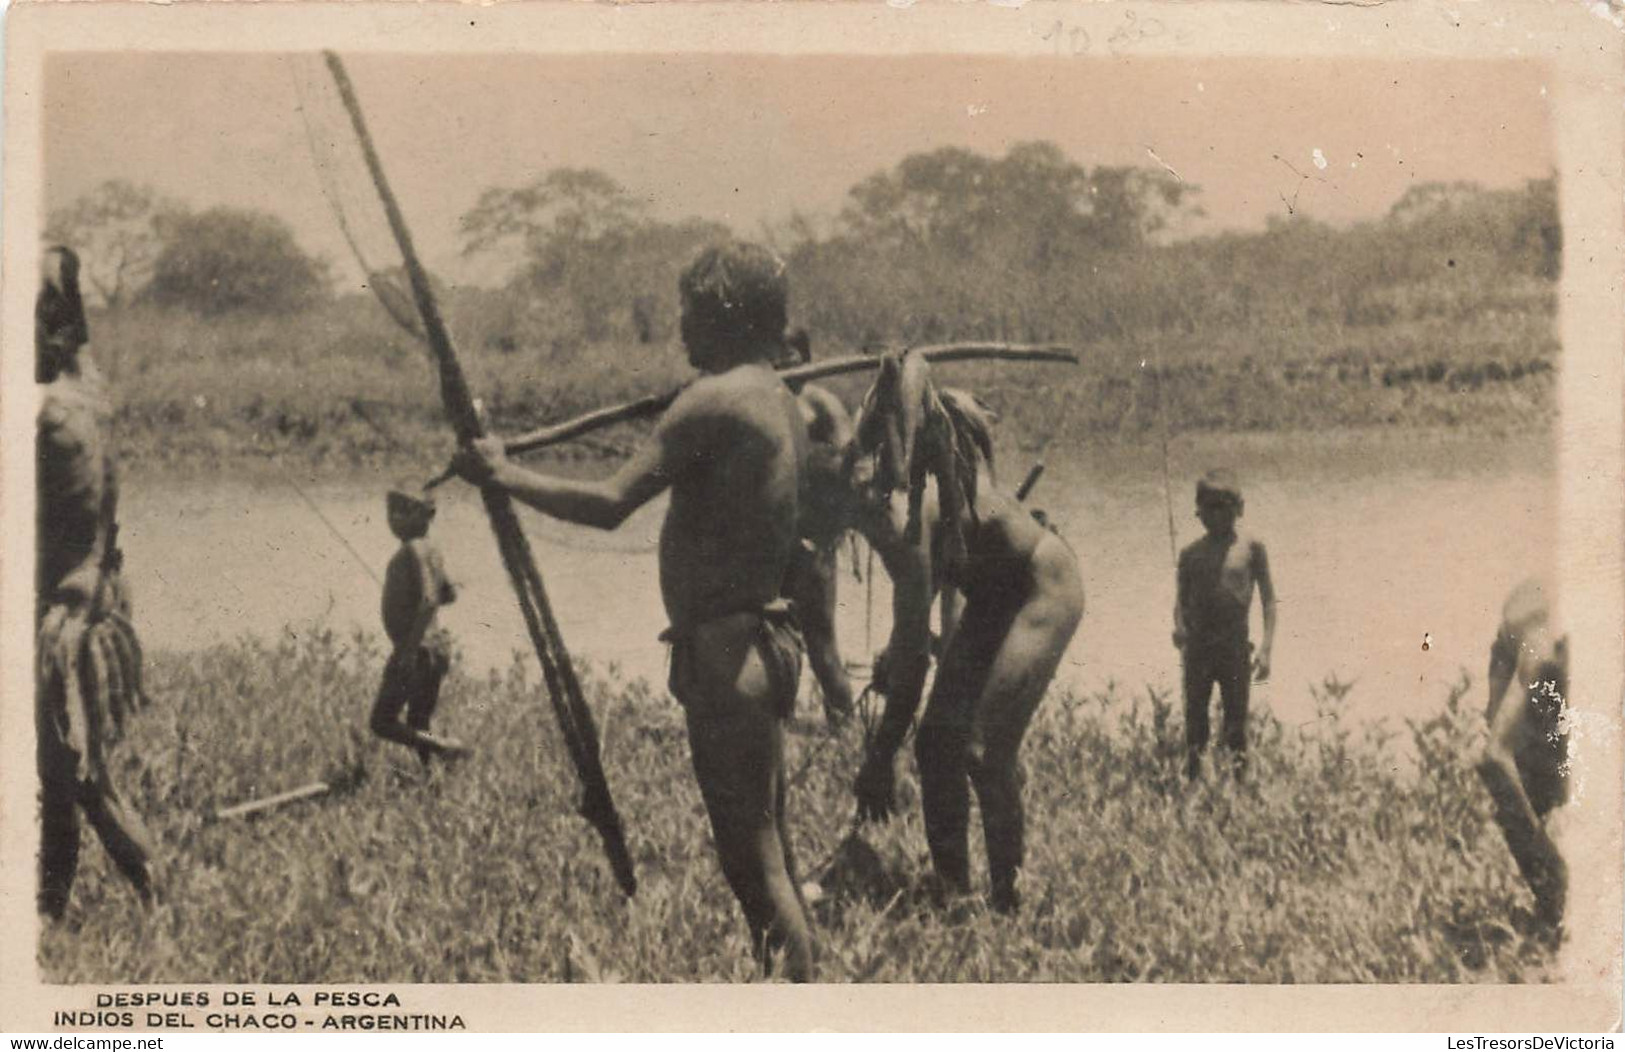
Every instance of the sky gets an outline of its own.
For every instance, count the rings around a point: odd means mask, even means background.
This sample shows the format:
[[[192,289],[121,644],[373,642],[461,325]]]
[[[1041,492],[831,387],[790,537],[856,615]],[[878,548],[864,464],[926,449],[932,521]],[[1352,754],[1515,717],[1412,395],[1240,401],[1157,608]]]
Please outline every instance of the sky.
[[[954,145],[996,156],[1023,140],[1050,140],[1081,165],[1163,165],[1199,188],[1204,215],[1186,233],[1258,228],[1289,209],[1338,225],[1381,215],[1414,183],[1468,179],[1495,188],[1549,175],[1554,167],[1546,89],[1539,64],[1508,61],[1387,62],[1319,59],[1076,59],[963,56],[682,56],[353,56],[347,62],[383,161],[426,263],[451,280],[491,281],[501,262],[463,259],[457,222],[487,186],[518,186],[557,166],[601,168],[666,220],[692,216],[724,221],[746,237],[797,212],[831,217],[853,184],[915,152]],[[142,182],[197,209],[220,205],[267,210],[289,222],[302,246],[348,269],[349,253],[316,173],[293,71],[321,80],[321,68],[306,56],[127,52],[53,54],[46,76],[44,153],[46,208],[62,207],[110,177]],[[348,135],[313,105],[320,134]]]

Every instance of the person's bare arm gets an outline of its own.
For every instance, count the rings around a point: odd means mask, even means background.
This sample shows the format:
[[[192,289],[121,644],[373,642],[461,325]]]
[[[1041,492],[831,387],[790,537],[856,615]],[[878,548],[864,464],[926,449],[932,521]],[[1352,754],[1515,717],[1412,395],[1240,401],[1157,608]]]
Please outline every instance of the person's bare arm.
[[[448,575],[438,549],[432,546],[427,549],[426,557],[430,571],[433,575],[435,588],[429,594],[436,595],[438,605],[450,605],[456,601],[458,594],[458,586]]]
[[[521,502],[555,518],[607,530],[616,528],[634,511],[670,486],[678,466],[693,460],[697,451],[693,437],[709,411],[709,398],[698,384],[688,389],[670,407],[653,434],[610,479],[599,481],[568,480],[531,471],[507,459],[501,438],[489,437],[458,453],[451,464],[458,474],[475,485],[494,481]]]
[[[882,821],[895,810],[895,758],[919,709],[930,661],[930,616],[933,599],[933,587],[929,535],[917,546],[903,542],[904,496],[895,493],[889,503],[890,513],[865,524],[865,535],[882,557],[893,586],[893,626],[885,657],[881,686],[886,697],[882,715],[859,772],[855,788],[860,819]]]
[[[938,651],[938,658],[947,651],[952,641],[964,609],[965,601],[961,592],[950,585],[945,585],[941,588],[939,599],[940,641]]]
[[[930,618],[933,599],[933,585],[929,534],[916,546],[903,541],[903,496],[894,493],[890,502],[890,515],[876,525],[870,539],[880,553],[892,584],[893,625],[887,649],[886,703],[879,730],[871,746],[871,754],[889,759],[900,748],[919,706],[930,659]]]
[[[1254,661],[1256,679],[1261,682],[1266,681],[1270,675],[1272,650],[1277,620],[1277,600],[1268,561],[1267,551],[1262,541],[1253,541],[1251,555],[1253,575],[1260,597],[1263,621],[1263,641]]]

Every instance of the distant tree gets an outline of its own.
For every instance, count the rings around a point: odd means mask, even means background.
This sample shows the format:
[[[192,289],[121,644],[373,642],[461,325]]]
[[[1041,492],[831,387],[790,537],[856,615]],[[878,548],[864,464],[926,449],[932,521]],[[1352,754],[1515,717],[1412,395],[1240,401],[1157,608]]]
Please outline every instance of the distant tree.
[[[81,276],[104,306],[116,310],[139,292],[151,277],[153,266],[162,250],[166,226],[184,214],[184,205],[163,197],[152,188],[121,179],[107,180],[69,205],[51,212],[44,233],[48,241],[73,247],[81,259]]]
[[[623,235],[646,217],[646,205],[635,199],[614,178],[593,169],[558,168],[519,188],[489,188],[483,192],[472,210],[461,218],[465,255],[515,246],[532,261],[573,247]]]
[[[1383,233],[1395,244],[1403,242],[1417,258],[1436,259],[1443,255],[1452,266],[1477,263],[1482,267],[1549,278],[1558,276],[1561,261],[1562,233],[1554,178],[1528,180],[1519,188],[1490,189],[1469,181],[1424,183],[1411,188],[1392,206],[1383,224]]]
[[[1555,280],[1560,274],[1563,239],[1555,177],[1527,181],[1523,191],[1525,206],[1518,218],[1515,235],[1519,249],[1536,260],[1535,268],[1542,277]]]
[[[1482,185],[1472,181],[1458,180],[1454,181],[1432,181],[1412,186],[1390,207],[1389,218],[1400,223],[1417,222],[1480,200],[1487,193]]]
[[[1135,249],[1176,225],[1183,216],[1200,214],[1201,210],[1193,201],[1200,188],[1185,182],[1166,170],[1127,166],[1095,167],[1089,177],[1091,203],[1088,228],[1095,243],[1111,249]]]
[[[915,154],[853,186],[832,234],[804,239],[790,254],[795,287],[809,290],[800,319],[822,337],[855,344],[982,337],[1045,339],[1089,325],[1105,331],[1121,324],[1101,302],[1103,278],[1121,272],[1127,258],[1153,246],[1183,216],[1196,213],[1196,188],[1161,168],[1084,167],[1051,142],[1026,142],[996,158],[953,146]]]
[[[1083,168],[1051,142],[1031,142],[1014,145],[1003,158],[992,158],[953,146],[908,156],[891,171],[874,174],[852,188],[842,219],[847,232],[860,239],[908,249],[933,248],[961,254],[984,250],[989,245],[1026,246],[1035,263],[1091,249],[1130,250],[1164,228],[1182,207],[1188,207],[1197,188],[1160,169],[1117,167]]]
[[[694,219],[671,223],[650,218],[647,206],[611,177],[594,169],[555,169],[521,188],[488,188],[461,222],[465,255],[505,251],[518,255],[511,285],[527,296],[556,297],[569,305],[586,340],[603,340],[620,332],[642,343],[670,330],[669,319],[675,316],[675,280],[681,267],[701,245],[729,236],[726,226]]]
[[[179,217],[166,224],[164,247],[155,262],[145,298],[160,305],[180,307],[207,316],[236,312],[265,313],[299,309],[325,298],[330,287],[326,263],[303,252],[286,223],[274,216],[258,211],[220,208]]]

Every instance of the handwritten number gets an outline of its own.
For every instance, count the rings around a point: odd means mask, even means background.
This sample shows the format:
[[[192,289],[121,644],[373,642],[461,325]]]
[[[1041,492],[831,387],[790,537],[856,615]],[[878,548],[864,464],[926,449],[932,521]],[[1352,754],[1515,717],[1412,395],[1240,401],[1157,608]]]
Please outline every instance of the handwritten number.
[[[1055,54],[1076,56],[1086,54],[1091,45],[1091,39],[1087,31],[1081,26],[1068,27],[1058,19],[1040,39],[1047,41],[1054,41]]]

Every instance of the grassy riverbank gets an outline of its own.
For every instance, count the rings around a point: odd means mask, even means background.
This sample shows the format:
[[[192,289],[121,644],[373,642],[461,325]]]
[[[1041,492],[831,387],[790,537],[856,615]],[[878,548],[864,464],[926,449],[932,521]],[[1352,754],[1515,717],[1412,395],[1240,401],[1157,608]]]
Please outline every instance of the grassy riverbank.
[[[164,902],[150,915],[139,914],[98,849],[90,848],[67,922],[46,932],[39,954],[48,982],[357,982],[729,981],[750,979],[744,926],[720,876],[692,775],[681,715],[664,691],[589,675],[588,696],[604,727],[606,764],[643,882],[637,898],[623,902],[602,864],[595,836],[572,812],[573,784],[535,681],[518,666],[477,679],[456,671],[447,683],[441,725],[478,747],[473,761],[424,777],[414,760],[365,738],[362,721],[384,657],[373,640],[317,635],[153,655],[150,684],[157,701],[117,755],[116,775],[161,843]],[[865,833],[870,852],[824,879],[822,976],[830,981],[1495,982],[1543,977],[1549,953],[1528,928],[1528,901],[1468,765],[1482,717],[1465,703],[1402,731],[1416,764],[1395,760],[1394,729],[1345,722],[1336,683],[1318,692],[1322,718],[1300,728],[1256,719],[1252,784],[1219,778],[1190,789],[1180,775],[1179,719],[1165,697],[1052,694],[1024,746],[1030,830],[1024,913],[1010,921],[976,909],[951,917],[929,908],[919,888],[928,870],[911,762],[902,782],[905,817]],[[806,868],[831,858],[847,829],[861,732],[830,737],[810,722],[790,737],[791,823]],[[351,783],[343,793],[250,822],[208,822],[213,809],[334,775]]]

